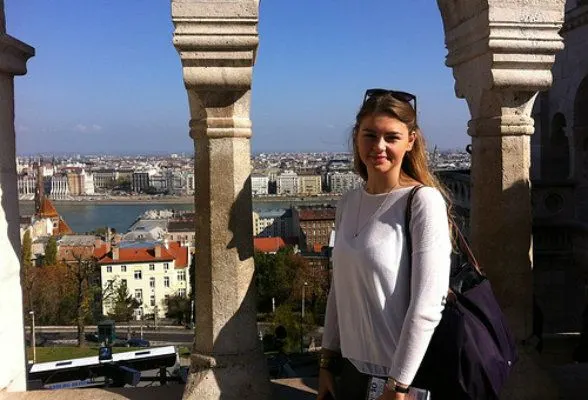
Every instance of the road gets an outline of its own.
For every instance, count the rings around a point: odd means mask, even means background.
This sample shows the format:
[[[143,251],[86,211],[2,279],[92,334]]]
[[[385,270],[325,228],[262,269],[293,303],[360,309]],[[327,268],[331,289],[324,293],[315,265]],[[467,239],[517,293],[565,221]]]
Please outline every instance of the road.
[[[153,346],[165,345],[191,346],[194,339],[194,335],[193,331],[188,329],[182,330],[177,329],[169,330],[160,330],[156,331],[143,329],[143,338],[150,341]],[[37,341],[42,344],[44,340],[52,342],[59,341],[69,341],[77,339],[77,332],[70,329],[54,328],[56,329],[44,329],[41,331],[37,330]],[[124,338],[128,337],[126,327],[117,329],[117,336]],[[131,330],[131,337],[140,337],[140,328]],[[85,331],[88,332],[94,332],[93,328]],[[26,331],[28,336],[30,331]]]

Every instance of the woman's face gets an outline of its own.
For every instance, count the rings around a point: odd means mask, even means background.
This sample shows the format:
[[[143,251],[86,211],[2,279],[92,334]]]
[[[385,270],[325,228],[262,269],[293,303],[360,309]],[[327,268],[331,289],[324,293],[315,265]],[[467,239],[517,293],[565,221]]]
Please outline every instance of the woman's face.
[[[414,133],[409,133],[407,125],[397,119],[384,114],[366,115],[360,123],[356,137],[356,144],[359,156],[361,160],[366,166],[368,174],[368,179],[372,178],[376,178],[380,175],[399,174],[403,158],[406,152],[411,150],[414,142],[415,137]]]

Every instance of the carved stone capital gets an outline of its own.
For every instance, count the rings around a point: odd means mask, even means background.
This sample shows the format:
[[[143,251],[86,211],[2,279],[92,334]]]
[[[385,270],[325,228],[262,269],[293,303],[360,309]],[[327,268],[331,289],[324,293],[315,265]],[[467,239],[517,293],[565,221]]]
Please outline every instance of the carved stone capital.
[[[217,87],[215,91],[198,88],[188,89],[188,95],[192,118],[190,121],[190,136],[195,139],[206,138],[214,139],[223,138],[250,138],[252,134],[251,126],[252,126],[249,115],[250,103],[250,90],[236,91],[221,87]]]
[[[456,82],[455,88],[457,96],[467,100],[474,126],[481,124],[501,127],[492,134],[509,135],[527,135],[533,133],[533,124],[530,114],[535,95],[540,90],[548,88],[552,82],[551,69],[557,52],[563,48],[563,41],[559,33],[563,23],[563,12],[564,2],[560,0],[525,1],[521,0],[491,0],[485,1],[437,0],[443,16],[448,52],[446,64],[453,69]],[[470,129],[471,136],[477,134]]]
[[[0,73],[3,73],[11,75],[23,75],[27,73],[26,63],[28,59],[34,56],[35,52],[34,48],[12,37],[4,32],[0,32]]]
[[[172,18],[175,28],[173,41],[182,61],[184,81],[187,88],[209,89],[219,91],[233,90],[246,91],[251,88],[252,70],[258,44],[257,26],[258,22],[258,1],[251,0],[239,1],[189,0],[172,0]]]

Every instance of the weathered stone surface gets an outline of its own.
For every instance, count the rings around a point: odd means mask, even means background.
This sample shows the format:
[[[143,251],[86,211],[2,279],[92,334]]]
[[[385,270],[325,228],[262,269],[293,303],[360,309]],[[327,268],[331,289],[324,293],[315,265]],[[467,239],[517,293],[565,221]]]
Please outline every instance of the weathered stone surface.
[[[195,187],[196,232],[199,242],[199,250],[196,255],[196,334],[189,379],[184,395],[185,399],[262,399],[271,397],[266,361],[262,354],[256,330],[255,290],[253,283],[253,249],[251,215],[250,151],[251,122],[249,117],[252,68],[258,43],[257,26],[258,1],[172,1],[172,15],[175,26],[174,43],[180,55],[191,113],[190,132],[195,144]]]
[[[0,29],[0,253],[2,257],[0,264],[0,292],[2,296],[0,303],[0,313],[2,320],[0,327],[0,352],[4,360],[0,363],[0,390],[15,391],[26,390],[26,365],[24,345],[22,298],[20,279],[20,253],[19,214],[15,152],[14,105],[14,75],[26,74],[26,61],[35,53],[33,48],[11,37],[5,33],[3,2],[0,2]]]
[[[472,1],[437,0],[443,16],[448,51],[447,65],[453,68],[457,96],[467,100],[471,115],[468,132],[472,137],[472,155],[471,182],[472,187],[471,234],[474,249],[481,265],[487,273],[519,343],[530,336],[532,327],[532,279],[530,182],[529,178],[530,156],[530,136],[533,132],[533,120],[530,116],[534,100],[538,91],[549,87],[552,81],[551,68],[557,51],[562,50],[563,44],[558,32],[563,23],[564,1],[500,0]],[[520,346],[520,358],[506,391],[505,399],[550,399],[556,396],[551,383],[535,361],[533,354]]]

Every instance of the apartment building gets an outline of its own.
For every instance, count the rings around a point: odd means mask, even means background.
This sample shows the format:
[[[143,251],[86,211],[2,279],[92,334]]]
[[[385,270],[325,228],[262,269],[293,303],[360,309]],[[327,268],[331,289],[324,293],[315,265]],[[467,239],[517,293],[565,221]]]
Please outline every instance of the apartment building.
[[[300,174],[298,177],[298,192],[299,194],[308,196],[320,194],[322,192],[321,181],[321,176],[316,174]]]
[[[282,195],[294,195],[298,193],[298,174],[290,170],[287,170],[277,176],[277,194]]]
[[[254,211],[252,220],[253,222],[253,234],[257,237],[277,237],[288,238],[296,236],[294,232],[292,221],[292,213],[290,209],[277,209],[275,210]]]
[[[110,188],[114,186],[116,179],[116,171],[113,169],[100,169],[92,171],[94,183],[94,187],[98,189]]]
[[[358,175],[351,171],[338,171],[327,174],[329,186],[332,193],[344,193],[348,191],[358,187],[363,183],[363,179]]]
[[[261,174],[252,174],[251,179],[251,187],[252,195],[267,195],[269,186],[269,177]]]
[[[131,184],[132,188],[133,191],[139,193],[147,189],[150,185],[150,176],[148,172],[134,172],[132,176],[132,180]]]
[[[157,313],[158,318],[165,318],[167,298],[174,295],[188,296],[190,288],[189,264],[191,256],[187,246],[179,242],[158,242],[151,245],[131,243],[127,246],[122,241],[120,246],[113,246],[109,252],[99,260],[101,281],[103,292],[119,285],[126,285],[130,294],[141,304],[136,311],[137,316]],[[102,306],[102,311],[106,316],[113,306],[112,299],[105,299]]]
[[[292,216],[294,232],[298,234],[301,250],[309,252],[321,252],[324,247],[328,246],[331,232],[334,228],[336,207],[332,206],[299,206],[292,209]]]

